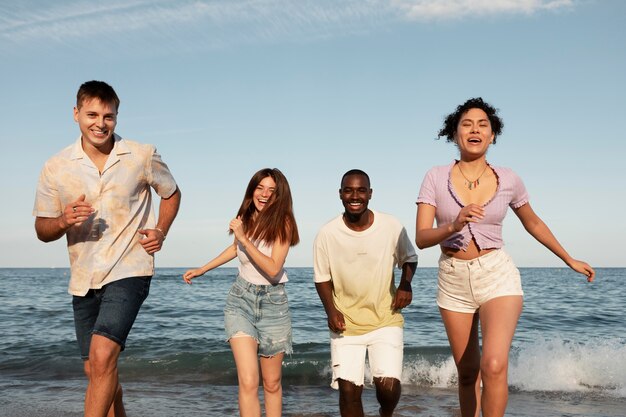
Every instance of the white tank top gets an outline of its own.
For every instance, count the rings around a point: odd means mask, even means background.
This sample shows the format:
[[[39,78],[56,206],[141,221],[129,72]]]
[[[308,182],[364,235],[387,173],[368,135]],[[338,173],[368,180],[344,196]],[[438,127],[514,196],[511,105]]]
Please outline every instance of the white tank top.
[[[288,281],[287,274],[283,267],[275,277],[271,277],[264,273],[249,257],[242,245],[238,241],[237,248],[237,255],[240,262],[239,271],[239,276],[254,285],[271,285],[279,283],[284,283]],[[260,252],[269,257],[271,254],[273,245],[268,245],[263,241],[253,241],[252,243]]]

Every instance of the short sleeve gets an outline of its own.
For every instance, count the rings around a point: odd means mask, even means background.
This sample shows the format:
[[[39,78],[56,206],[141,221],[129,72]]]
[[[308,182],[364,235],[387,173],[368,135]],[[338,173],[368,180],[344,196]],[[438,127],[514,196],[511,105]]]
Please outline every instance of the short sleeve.
[[[326,282],[331,280],[330,264],[324,237],[323,231],[319,232],[314,242],[313,265],[314,263],[314,282],[317,283]]]
[[[60,199],[58,186],[56,184],[55,177],[49,160],[44,166],[40,174],[38,182],[33,212],[33,216],[39,217],[52,218],[58,217],[62,214],[63,210],[62,204]]]
[[[529,199],[529,196],[526,189],[524,184],[520,177],[516,174],[512,172],[513,188],[513,194],[509,205],[512,209],[516,209],[528,203]]]
[[[177,188],[177,185],[168,167],[157,152],[156,148],[152,147],[152,152],[148,169],[148,181],[150,185],[161,198],[170,198]]]
[[[423,203],[431,205],[437,207],[436,201],[435,180],[435,173],[433,169],[432,169],[427,172],[421,185],[417,200],[417,204]]]
[[[399,235],[398,240],[396,247],[396,255],[395,253],[398,268],[402,268],[403,264],[416,262],[417,264],[418,258],[412,243],[408,236],[406,229],[403,226]]]

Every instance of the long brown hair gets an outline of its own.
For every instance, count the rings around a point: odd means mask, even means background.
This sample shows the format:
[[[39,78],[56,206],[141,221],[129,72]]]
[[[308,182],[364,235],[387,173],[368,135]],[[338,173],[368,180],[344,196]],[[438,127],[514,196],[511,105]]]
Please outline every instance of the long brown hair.
[[[299,244],[299,235],[293,211],[291,191],[287,179],[279,169],[264,168],[255,173],[248,184],[243,200],[236,217],[241,217],[246,234],[253,240],[262,240],[270,244],[276,241],[287,242],[292,246]],[[267,205],[254,217],[257,210],[254,204],[253,197],[254,192],[261,181],[270,176],[276,184],[275,189],[268,201]]]

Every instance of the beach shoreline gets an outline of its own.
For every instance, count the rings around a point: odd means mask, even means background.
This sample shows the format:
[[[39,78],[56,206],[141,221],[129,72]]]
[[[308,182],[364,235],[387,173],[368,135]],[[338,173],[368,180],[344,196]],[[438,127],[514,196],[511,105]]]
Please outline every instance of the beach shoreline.
[[[238,415],[237,404],[237,385],[206,385],[199,387],[195,384],[149,384],[135,382],[124,384],[126,410],[131,417],[166,417],[174,415],[185,417],[198,417],[202,416],[227,417]],[[31,381],[2,381],[0,387],[4,395],[0,403],[0,417],[82,417],[82,399],[85,381],[75,380],[59,381],[58,386]],[[626,406],[626,398],[599,396],[595,398],[574,393],[532,392],[519,392],[511,391],[506,416],[517,417],[621,417]],[[403,394],[395,414],[396,417],[460,417],[456,389],[427,388],[403,384]],[[338,393],[329,387],[304,385],[283,386],[284,417],[335,417],[338,412]],[[373,388],[367,384],[363,394],[365,416],[377,416],[378,407]]]

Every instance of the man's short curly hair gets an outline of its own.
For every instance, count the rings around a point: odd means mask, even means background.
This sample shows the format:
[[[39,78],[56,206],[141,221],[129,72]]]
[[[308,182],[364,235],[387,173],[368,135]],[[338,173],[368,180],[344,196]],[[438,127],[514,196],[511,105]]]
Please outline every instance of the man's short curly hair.
[[[461,105],[457,106],[456,110],[445,118],[443,126],[438,134],[438,139],[442,137],[446,137],[447,142],[455,142],[455,138],[454,138],[457,128],[462,116],[471,109],[475,108],[483,110],[487,115],[490,122],[494,137],[493,143],[496,144],[496,139],[502,132],[504,125],[502,120],[497,113],[498,110],[484,101],[480,96],[476,98],[471,98]]]

